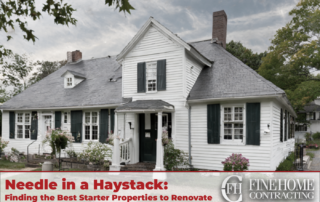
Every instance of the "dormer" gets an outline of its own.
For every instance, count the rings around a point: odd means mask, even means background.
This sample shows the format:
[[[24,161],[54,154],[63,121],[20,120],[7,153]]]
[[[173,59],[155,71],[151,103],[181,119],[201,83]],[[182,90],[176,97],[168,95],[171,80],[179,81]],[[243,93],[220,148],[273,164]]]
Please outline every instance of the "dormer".
[[[72,88],[74,87],[86,79],[84,75],[80,73],[74,71],[68,70],[63,74],[62,73],[61,77],[64,77],[64,88]]]

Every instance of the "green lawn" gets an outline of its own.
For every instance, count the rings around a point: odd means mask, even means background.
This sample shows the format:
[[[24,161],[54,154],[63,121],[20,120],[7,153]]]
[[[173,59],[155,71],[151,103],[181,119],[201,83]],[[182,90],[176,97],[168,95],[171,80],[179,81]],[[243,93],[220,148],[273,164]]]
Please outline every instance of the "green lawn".
[[[20,169],[25,168],[25,164],[23,163],[17,163],[11,162],[7,160],[0,160],[0,170],[3,169]]]

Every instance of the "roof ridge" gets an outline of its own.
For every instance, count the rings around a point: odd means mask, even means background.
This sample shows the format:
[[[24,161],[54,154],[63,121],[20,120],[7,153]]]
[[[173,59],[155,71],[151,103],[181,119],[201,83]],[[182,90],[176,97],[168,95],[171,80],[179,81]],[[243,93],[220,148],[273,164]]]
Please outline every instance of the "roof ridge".
[[[278,87],[274,84],[268,80],[263,77],[250,67],[245,64],[240,60],[225,49],[223,47],[219,46],[218,47],[220,48],[232,59],[240,63],[240,65],[241,65],[248,70],[256,77],[260,79],[263,79],[264,84],[265,83],[271,88],[277,92],[278,92],[280,91],[276,89],[279,89],[283,92],[281,93],[285,93],[284,90]]]

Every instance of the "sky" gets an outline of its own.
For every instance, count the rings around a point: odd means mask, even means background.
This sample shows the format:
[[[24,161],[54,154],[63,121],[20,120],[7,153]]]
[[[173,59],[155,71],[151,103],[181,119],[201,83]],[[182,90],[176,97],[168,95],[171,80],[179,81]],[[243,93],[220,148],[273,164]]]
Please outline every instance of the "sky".
[[[121,51],[130,41],[151,15],[158,21],[187,42],[202,40],[211,38],[212,26],[212,13],[224,9],[228,17],[227,38],[227,42],[232,40],[241,42],[245,46],[251,49],[255,52],[262,52],[267,50],[270,45],[270,41],[278,29],[285,26],[291,19],[288,12],[295,7],[299,0],[131,0],[130,2],[135,9],[131,14],[120,13],[112,7],[105,5],[103,0],[64,0],[64,3],[69,3],[77,10],[73,15],[78,21],[76,26],[70,25],[69,27],[55,24],[52,17],[44,14],[39,21],[34,21],[27,19],[29,28],[33,29],[35,34],[38,38],[35,43],[23,39],[23,34],[17,26],[15,30],[9,30],[9,33],[0,32],[0,36],[1,44],[19,54],[27,54],[33,60],[46,60],[50,61],[61,60],[65,60],[67,51],[80,50],[84,59],[96,58],[119,54]],[[38,10],[42,10],[42,1],[36,1]],[[6,40],[7,33],[14,38],[8,42]]]

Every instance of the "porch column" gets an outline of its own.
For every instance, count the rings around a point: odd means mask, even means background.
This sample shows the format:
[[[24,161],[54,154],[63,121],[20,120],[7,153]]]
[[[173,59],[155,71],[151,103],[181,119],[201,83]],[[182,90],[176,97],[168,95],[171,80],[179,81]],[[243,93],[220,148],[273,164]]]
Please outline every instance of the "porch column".
[[[157,171],[164,171],[165,169],[163,163],[163,154],[162,137],[162,112],[158,112],[158,125],[157,132],[158,130],[157,138],[156,155],[156,166],[154,170]]]
[[[119,136],[117,120],[117,114],[115,111],[114,120],[114,145],[112,159],[112,165],[110,167],[110,171],[120,171],[121,166],[120,165],[120,149],[119,142],[120,144]]]

